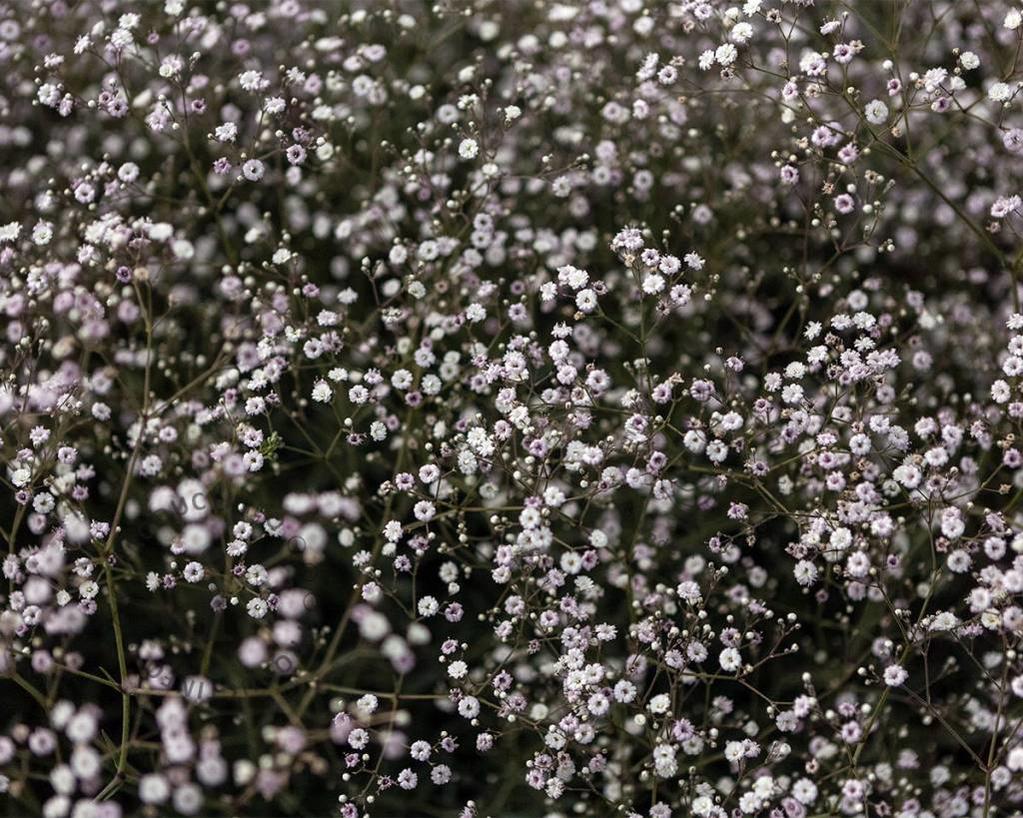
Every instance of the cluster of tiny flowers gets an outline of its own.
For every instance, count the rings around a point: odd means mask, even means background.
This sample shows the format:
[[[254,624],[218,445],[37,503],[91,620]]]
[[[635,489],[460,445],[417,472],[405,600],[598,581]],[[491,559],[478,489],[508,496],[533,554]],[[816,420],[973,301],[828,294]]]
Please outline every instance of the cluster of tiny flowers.
[[[399,0],[0,0],[0,815],[51,818],[194,816],[760,818],[1009,818],[1023,814],[1023,14],[1019,0]]]

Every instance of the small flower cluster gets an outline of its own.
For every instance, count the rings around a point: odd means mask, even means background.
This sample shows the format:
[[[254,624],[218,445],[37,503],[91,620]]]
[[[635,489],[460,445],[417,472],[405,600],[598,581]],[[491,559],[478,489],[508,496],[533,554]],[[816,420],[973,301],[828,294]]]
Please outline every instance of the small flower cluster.
[[[992,818],[1023,814],[1023,194],[1023,9],[1011,2],[786,0],[338,1],[16,0],[0,6],[0,816],[83,818],[179,816],[499,816]]]

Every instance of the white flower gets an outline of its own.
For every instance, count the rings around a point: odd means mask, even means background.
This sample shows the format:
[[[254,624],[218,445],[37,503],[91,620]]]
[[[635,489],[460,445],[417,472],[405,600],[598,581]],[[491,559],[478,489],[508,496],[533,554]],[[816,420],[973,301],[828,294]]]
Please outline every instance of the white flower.
[[[138,796],[141,801],[146,804],[156,804],[163,803],[170,796],[171,788],[166,778],[161,773],[149,773],[141,777],[138,784]]]
[[[947,70],[940,67],[927,69],[923,77],[924,86],[926,91],[932,93],[938,90],[946,80],[948,76]]]
[[[237,135],[238,129],[236,124],[232,122],[228,122],[218,126],[214,131],[214,135],[217,141],[225,143],[234,141]]]
[[[171,55],[163,59],[158,69],[158,74],[164,78],[171,78],[179,75],[183,66],[181,58],[176,55]]]
[[[471,160],[477,156],[479,152],[479,148],[478,144],[474,139],[466,138],[459,144],[458,149],[459,156],[464,160]]]
[[[138,165],[132,162],[127,162],[120,166],[117,173],[119,180],[127,184],[133,183],[139,177],[139,169]]]
[[[818,574],[818,569],[813,563],[807,560],[800,560],[796,565],[794,569],[794,576],[797,582],[804,587],[812,585],[816,581]]]
[[[332,390],[326,381],[320,380],[315,385],[312,391],[312,396],[315,401],[325,403],[330,401],[332,397]]]
[[[21,223],[14,221],[0,227],[0,243],[8,242],[12,242],[17,239],[21,231]]]
[[[51,107],[55,107],[61,98],[61,90],[60,86],[50,83],[44,83],[39,88],[37,92],[37,99],[42,104]]]
[[[256,159],[250,159],[243,164],[242,169],[242,173],[245,178],[250,181],[258,181],[262,179],[265,173],[265,167],[263,163]]]
[[[728,741],[723,752],[724,758],[731,763],[735,763],[744,757],[745,753],[744,744],[740,741]]]
[[[958,618],[951,612],[946,611],[935,615],[929,624],[928,629],[932,631],[944,631],[951,630],[957,626],[959,622]]]
[[[889,113],[887,105],[881,100],[876,99],[866,104],[864,111],[865,115],[868,122],[873,125],[882,125],[887,121]]]
[[[269,86],[269,81],[265,79],[259,71],[255,70],[248,70],[239,75],[239,83],[244,90],[249,91],[254,91],[263,90]]]
[[[734,648],[726,648],[719,656],[719,664],[724,671],[729,673],[737,671],[741,666],[742,662],[740,652]]]
[[[819,76],[824,74],[827,68],[827,64],[823,55],[815,51],[807,50],[801,57],[799,64],[800,71],[810,76]]]
[[[729,35],[733,41],[742,44],[746,43],[753,36],[753,28],[751,24],[747,22],[741,22],[734,25]]]
[[[908,672],[900,666],[896,665],[892,665],[884,670],[884,680],[887,686],[896,687],[902,684],[908,677]]]
[[[262,619],[268,611],[269,607],[266,601],[258,597],[257,597],[250,600],[247,604],[246,608],[248,615],[254,619]]]
[[[738,56],[738,52],[735,46],[730,43],[725,43],[717,48],[713,54],[717,63],[723,66],[728,66],[732,64]]]
[[[951,507],[944,510],[941,521],[941,530],[943,535],[950,539],[957,539],[962,535],[965,530],[965,523],[958,508]]]
[[[812,804],[816,800],[818,793],[818,789],[817,785],[807,778],[800,778],[792,787],[792,795],[798,802],[804,805]]]
[[[34,226],[32,234],[32,240],[38,246],[45,246],[51,241],[53,234],[53,226],[50,222],[41,221]]]
[[[635,685],[630,682],[625,680],[621,680],[614,685],[613,692],[614,699],[618,702],[627,704],[633,701],[637,693],[637,689]]]
[[[459,701],[458,708],[459,714],[465,718],[471,719],[476,717],[479,713],[480,709],[479,702],[474,696],[466,696]]]
[[[581,312],[588,313],[596,309],[597,303],[597,298],[594,291],[588,288],[580,291],[576,296],[576,305]]]
[[[1010,86],[1003,82],[995,82],[988,88],[988,96],[992,101],[1003,102],[1011,98],[1012,94],[1012,90]]]
[[[642,286],[645,293],[650,294],[656,294],[662,291],[665,286],[665,280],[660,274],[651,274],[644,279]]]
[[[391,383],[394,388],[403,391],[409,389],[412,385],[414,381],[412,373],[406,369],[399,369],[392,374]]]
[[[134,43],[134,39],[129,30],[119,28],[110,35],[109,41],[112,46],[120,50],[125,50]]]
[[[573,289],[578,290],[585,287],[589,280],[589,276],[588,272],[570,265],[568,265],[558,268],[558,279],[559,283],[565,284]]]

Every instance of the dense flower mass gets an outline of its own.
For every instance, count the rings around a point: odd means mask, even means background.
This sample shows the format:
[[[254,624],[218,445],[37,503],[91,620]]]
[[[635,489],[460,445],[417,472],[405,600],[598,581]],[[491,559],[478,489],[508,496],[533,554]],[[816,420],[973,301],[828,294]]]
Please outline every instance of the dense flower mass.
[[[157,816],[621,816],[625,818],[991,818],[1023,814],[1023,15],[1015,0],[541,0],[8,0],[0,11],[0,815],[57,818]]]

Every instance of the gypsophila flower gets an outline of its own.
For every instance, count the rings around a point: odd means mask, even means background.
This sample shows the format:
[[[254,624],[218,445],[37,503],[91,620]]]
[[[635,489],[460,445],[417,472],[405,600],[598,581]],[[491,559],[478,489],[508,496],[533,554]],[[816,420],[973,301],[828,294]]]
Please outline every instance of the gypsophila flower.
[[[242,168],[242,174],[244,178],[250,181],[260,181],[263,177],[265,173],[265,166],[260,160],[254,159],[250,159],[243,163]]]
[[[1023,649],[1023,392],[1023,196],[1015,181],[1023,150],[1021,10],[1016,2],[860,4],[804,0],[725,3],[357,4],[340,12],[303,0],[258,4],[80,0],[0,13],[0,415],[3,476],[0,641],[0,798],[9,813],[65,818],[140,818],[157,815],[619,815],[635,818],[848,815],[930,818],[1015,816],[1023,810]]]
[[[888,107],[882,100],[873,100],[864,107],[865,117],[870,124],[875,125],[883,125],[887,121],[889,113]]]

